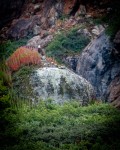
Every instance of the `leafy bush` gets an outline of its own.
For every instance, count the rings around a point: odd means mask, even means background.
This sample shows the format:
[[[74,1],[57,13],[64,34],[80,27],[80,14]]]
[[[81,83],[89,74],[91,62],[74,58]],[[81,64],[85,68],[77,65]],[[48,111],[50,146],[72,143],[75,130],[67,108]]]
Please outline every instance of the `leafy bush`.
[[[76,28],[74,29],[73,29],[69,31],[63,32],[58,35],[56,35],[56,36],[52,42],[50,43],[46,49],[46,51],[47,55],[53,57],[57,60],[60,61],[63,57],[64,56],[72,55],[77,53],[81,52],[82,49],[89,43],[89,39],[86,37],[78,33],[77,32],[78,29]]]
[[[107,104],[97,104],[91,105],[87,107],[81,107],[78,102],[65,103],[64,105],[59,105],[55,104],[50,100],[45,102],[41,101],[39,105],[32,108],[32,109],[26,105],[24,105],[18,109],[18,120],[14,117],[16,124],[17,129],[10,129],[9,133],[10,133],[16,137],[17,142],[12,143],[12,146],[8,143],[2,146],[6,148],[6,150],[13,149],[21,150],[23,149],[48,150],[46,149],[57,150],[78,150],[76,149],[83,150],[92,150],[96,149],[103,150],[112,150],[114,149],[119,150],[120,146],[119,142],[120,132],[119,126],[120,124],[120,112]]]
[[[9,100],[8,89],[4,84],[2,80],[0,80],[0,106],[1,110],[2,110],[8,107],[9,105],[10,107],[9,103]]]
[[[10,71],[15,71],[19,69],[21,66],[35,64],[40,64],[41,62],[40,56],[39,54],[36,50],[32,50],[26,47],[21,47],[19,48],[8,58],[7,63],[8,67],[12,70]]]
[[[9,57],[17,48],[21,46],[26,45],[28,39],[26,38],[25,40],[24,38],[16,41],[11,41],[9,40],[3,43],[0,43],[0,54],[1,58],[4,58],[5,59]]]
[[[2,145],[5,145],[7,143],[11,143],[13,139],[14,142],[16,140],[11,137],[14,137],[10,135],[12,135],[12,130],[10,130],[11,126],[14,131],[15,129],[15,124],[17,121],[16,122],[15,118],[19,119],[18,118],[16,114],[16,111],[11,108],[10,99],[9,91],[10,87],[7,86],[4,81],[2,77],[1,76],[0,74],[0,142],[1,140],[0,145],[0,149],[2,149]]]
[[[12,86],[12,82],[11,73],[8,67],[9,66],[7,66],[5,61],[1,61],[3,62],[0,62],[0,78],[3,82],[4,84],[10,86],[11,87]]]

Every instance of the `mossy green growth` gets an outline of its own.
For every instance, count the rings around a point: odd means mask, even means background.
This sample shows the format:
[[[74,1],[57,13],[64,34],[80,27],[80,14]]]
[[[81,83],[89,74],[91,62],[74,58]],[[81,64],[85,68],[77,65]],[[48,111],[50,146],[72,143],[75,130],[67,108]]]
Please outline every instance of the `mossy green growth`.
[[[27,102],[29,101],[29,103],[31,103],[31,99],[34,97],[35,97],[33,93],[32,86],[31,88],[30,81],[30,76],[31,74],[34,70],[35,66],[31,66],[27,65],[29,66],[24,66],[17,71],[18,72],[13,73],[12,77],[13,85],[13,89],[14,95],[17,95],[18,97],[18,101],[22,99]]]
[[[1,150],[5,149],[8,150],[23,150],[21,149],[30,150],[60,150],[93,150],[97,149],[102,150],[119,150],[120,148],[119,137],[120,139],[120,127],[119,129],[120,121],[120,111],[107,104],[100,104],[96,103],[92,105],[85,107],[81,107],[78,102],[65,103],[64,105],[58,105],[51,102],[53,101],[41,101],[38,105],[32,108],[27,105],[23,105],[19,108],[15,118],[14,114],[14,118],[16,121],[16,127],[18,128],[13,127],[8,130],[6,134],[12,131],[12,137],[17,139],[12,143],[6,142],[3,146]],[[17,116],[19,118],[17,121]]]
[[[78,30],[78,28],[74,28],[70,30],[65,32],[65,31],[62,32],[54,37],[54,39],[46,48],[46,54],[51,57],[54,57],[58,62],[62,62],[61,61],[64,56],[73,55],[80,53],[82,50],[89,42],[90,41],[89,38],[82,35],[77,32]]]
[[[1,58],[4,58],[5,59],[9,57],[17,48],[21,46],[26,45],[26,44],[28,40],[28,38],[22,38],[24,39],[15,40],[13,41],[9,40],[2,43],[0,43],[0,54]]]

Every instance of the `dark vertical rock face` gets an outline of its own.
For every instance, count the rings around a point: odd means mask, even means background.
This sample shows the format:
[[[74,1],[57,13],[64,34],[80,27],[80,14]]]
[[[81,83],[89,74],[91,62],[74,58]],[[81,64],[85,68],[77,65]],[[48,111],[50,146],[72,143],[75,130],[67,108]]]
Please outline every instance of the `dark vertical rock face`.
[[[25,1],[26,0],[1,0],[0,3],[0,28],[1,28],[7,23],[16,17],[20,15],[21,11],[21,9]]]
[[[113,79],[115,81],[116,81],[116,77],[120,79],[120,75],[119,77],[120,71],[120,58],[116,56],[115,52],[108,36],[104,33],[102,33],[98,38],[93,41],[85,48],[83,52],[79,58],[76,71],[77,71],[77,73],[89,81],[94,87],[96,91],[96,96],[100,99],[107,101],[110,101],[111,95],[110,96],[110,91],[113,91],[114,87],[111,87],[111,85],[115,85],[115,87],[117,83],[112,84]],[[111,100],[114,101],[117,97],[116,97],[112,95],[112,97],[114,97],[115,98]],[[120,89],[118,89],[119,91],[120,93]],[[114,95],[114,92],[113,93]],[[120,97],[119,98],[120,100]]]
[[[69,56],[62,59],[64,60],[61,60],[65,63],[63,64],[67,64],[65,65],[73,71],[76,72],[76,67],[78,62],[79,56],[75,55],[77,56]]]
[[[112,83],[111,81],[108,91],[109,93],[109,97],[108,98],[111,103],[115,106],[120,108],[120,74],[118,76],[117,75],[113,81],[112,79]]]

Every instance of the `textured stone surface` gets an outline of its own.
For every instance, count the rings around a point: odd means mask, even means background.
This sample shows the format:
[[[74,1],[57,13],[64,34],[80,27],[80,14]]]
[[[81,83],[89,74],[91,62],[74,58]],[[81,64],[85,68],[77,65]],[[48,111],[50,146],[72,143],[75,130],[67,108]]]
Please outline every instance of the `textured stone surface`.
[[[46,47],[48,44],[48,43],[52,41],[53,37],[52,35],[49,35],[45,37],[46,38],[41,39],[41,36],[36,36],[29,40],[27,44],[27,46],[32,46],[37,48],[39,44],[40,45],[41,45],[42,48]]]
[[[109,89],[110,84],[116,77],[117,75],[120,80],[120,75],[119,77],[120,71],[120,58],[115,56],[114,50],[112,45],[108,36],[103,32],[100,36],[89,44],[83,51],[80,57],[79,58],[76,71],[77,71],[77,73],[86,79],[92,84],[96,91],[96,94],[98,98],[104,100],[109,101],[111,96],[109,96],[111,90],[113,91],[114,91],[114,87],[113,86],[113,90],[111,89],[112,87]],[[113,102],[115,99],[116,98],[113,98]],[[111,93],[113,93],[112,95],[115,93],[113,92]]]
[[[116,34],[114,39],[114,43],[119,44],[120,44],[120,29]]]
[[[114,39],[115,51],[116,55],[118,56],[119,55],[120,57],[120,29],[116,34]]]
[[[77,56],[70,56],[63,58],[63,60],[62,61],[66,64],[64,65],[68,65],[66,66],[74,71],[76,71],[76,67],[78,62],[79,56],[75,55]]]
[[[5,0],[5,2],[0,3],[0,8],[1,6],[0,13],[1,14],[3,14],[2,18],[3,22],[9,18],[10,20],[12,19],[19,14],[20,18],[19,19],[15,24],[13,23],[8,27],[10,27],[10,31],[8,33],[8,37],[15,38],[21,38],[26,36],[29,34],[33,34],[38,35],[40,29],[48,30],[48,28],[54,27],[58,19],[65,19],[66,16],[74,16],[74,15],[79,18],[83,15],[85,17],[86,16],[88,11],[89,11],[89,7],[88,6],[90,5],[91,1],[87,1],[75,0],[48,0],[34,0],[36,1],[26,0],[17,0],[13,2],[13,0],[9,1]],[[68,21],[68,27],[74,26],[77,22],[73,19],[70,23]],[[35,15],[40,17],[36,23],[34,23],[34,19]],[[83,17],[82,18],[82,20],[77,19],[80,24],[83,19],[83,23],[84,21]],[[3,34],[2,36],[4,39],[4,36],[5,32],[1,33]],[[21,26],[21,23],[22,25],[24,21],[25,26]],[[98,31],[94,31],[95,35],[97,32]],[[34,28],[34,24],[38,26],[36,26]],[[17,32],[17,36],[15,32],[15,30]],[[99,4],[101,2],[98,2],[98,6]],[[22,7],[23,5],[24,3],[24,7]],[[94,1],[93,4],[91,5],[94,5]],[[97,12],[97,8],[96,11],[94,12]],[[3,4],[3,9],[2,7]],[[25,29],[26,31],[23,30]],[[9,4],[10,2],[10,6]]]
[[[83,35],[83,36],[91,38],[92,36],[90,32],[89,32],[87,28],[83,29],[80,29],[76,32],[78,33]]]
[[[68,1],[69,0],[64,0],[64,5],[63,10],[65,14],[70,14],[70,13],[72,10],[75,4],[76,0]],[[78,5],[78,7],[79,7],[79,6]]]
[[[94,26],[94,28],[92,29],[92,33],[97,36],[101,34],[105,29],[102,25],[98,25]]]
[[[40,24],[40,16],[36,16],[38,15],[34,16],[31,18],[25,18],[19,19],[14,22],[13,23],[13,24],[10,29],[9,29],[7,34],[9,38],[19,39],[20,38],[25,37],[29,35],[33,35],[35,28],[37,24]]]
[[[108,98],[111,103],[116,107],[119,107],[120,109],[120,75],[116,77],[115,78],[111,83],[109,87],[108,92],[109,97]]]
[[[31,75],[30,82],[34,92],[34,95],[36,95],[38,99],[45,99],[49,98],[53,99],[56,103],[64,103],[65,101],[69,101],[75,99],[79,101],[80,103],[80,104],[84,105],[88,104],[91,99],[92,101],[93,95],[94,97],[93,89],[89,82],[83,78],[79,76],[71,71],[65,68],[42,68],[37,70]]]

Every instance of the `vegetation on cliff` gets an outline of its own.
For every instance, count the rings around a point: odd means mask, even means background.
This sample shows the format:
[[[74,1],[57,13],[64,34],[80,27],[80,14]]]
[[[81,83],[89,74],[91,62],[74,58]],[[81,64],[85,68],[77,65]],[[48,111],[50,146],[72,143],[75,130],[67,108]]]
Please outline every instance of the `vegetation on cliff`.
[[[56,35],[53,41],[47,46],[46,51],[47,55],[55,58],[57,61],[61,62],[62,58],[65,56],[73,55],[76,54],[80,53],[85,46],[87,46],[87,45],[90,41],[90,39],[81,34],[77,32],[78,30],[78,28],[72,28],[72,29],[65,32],[66,31],[59,33],[61,34]]]

